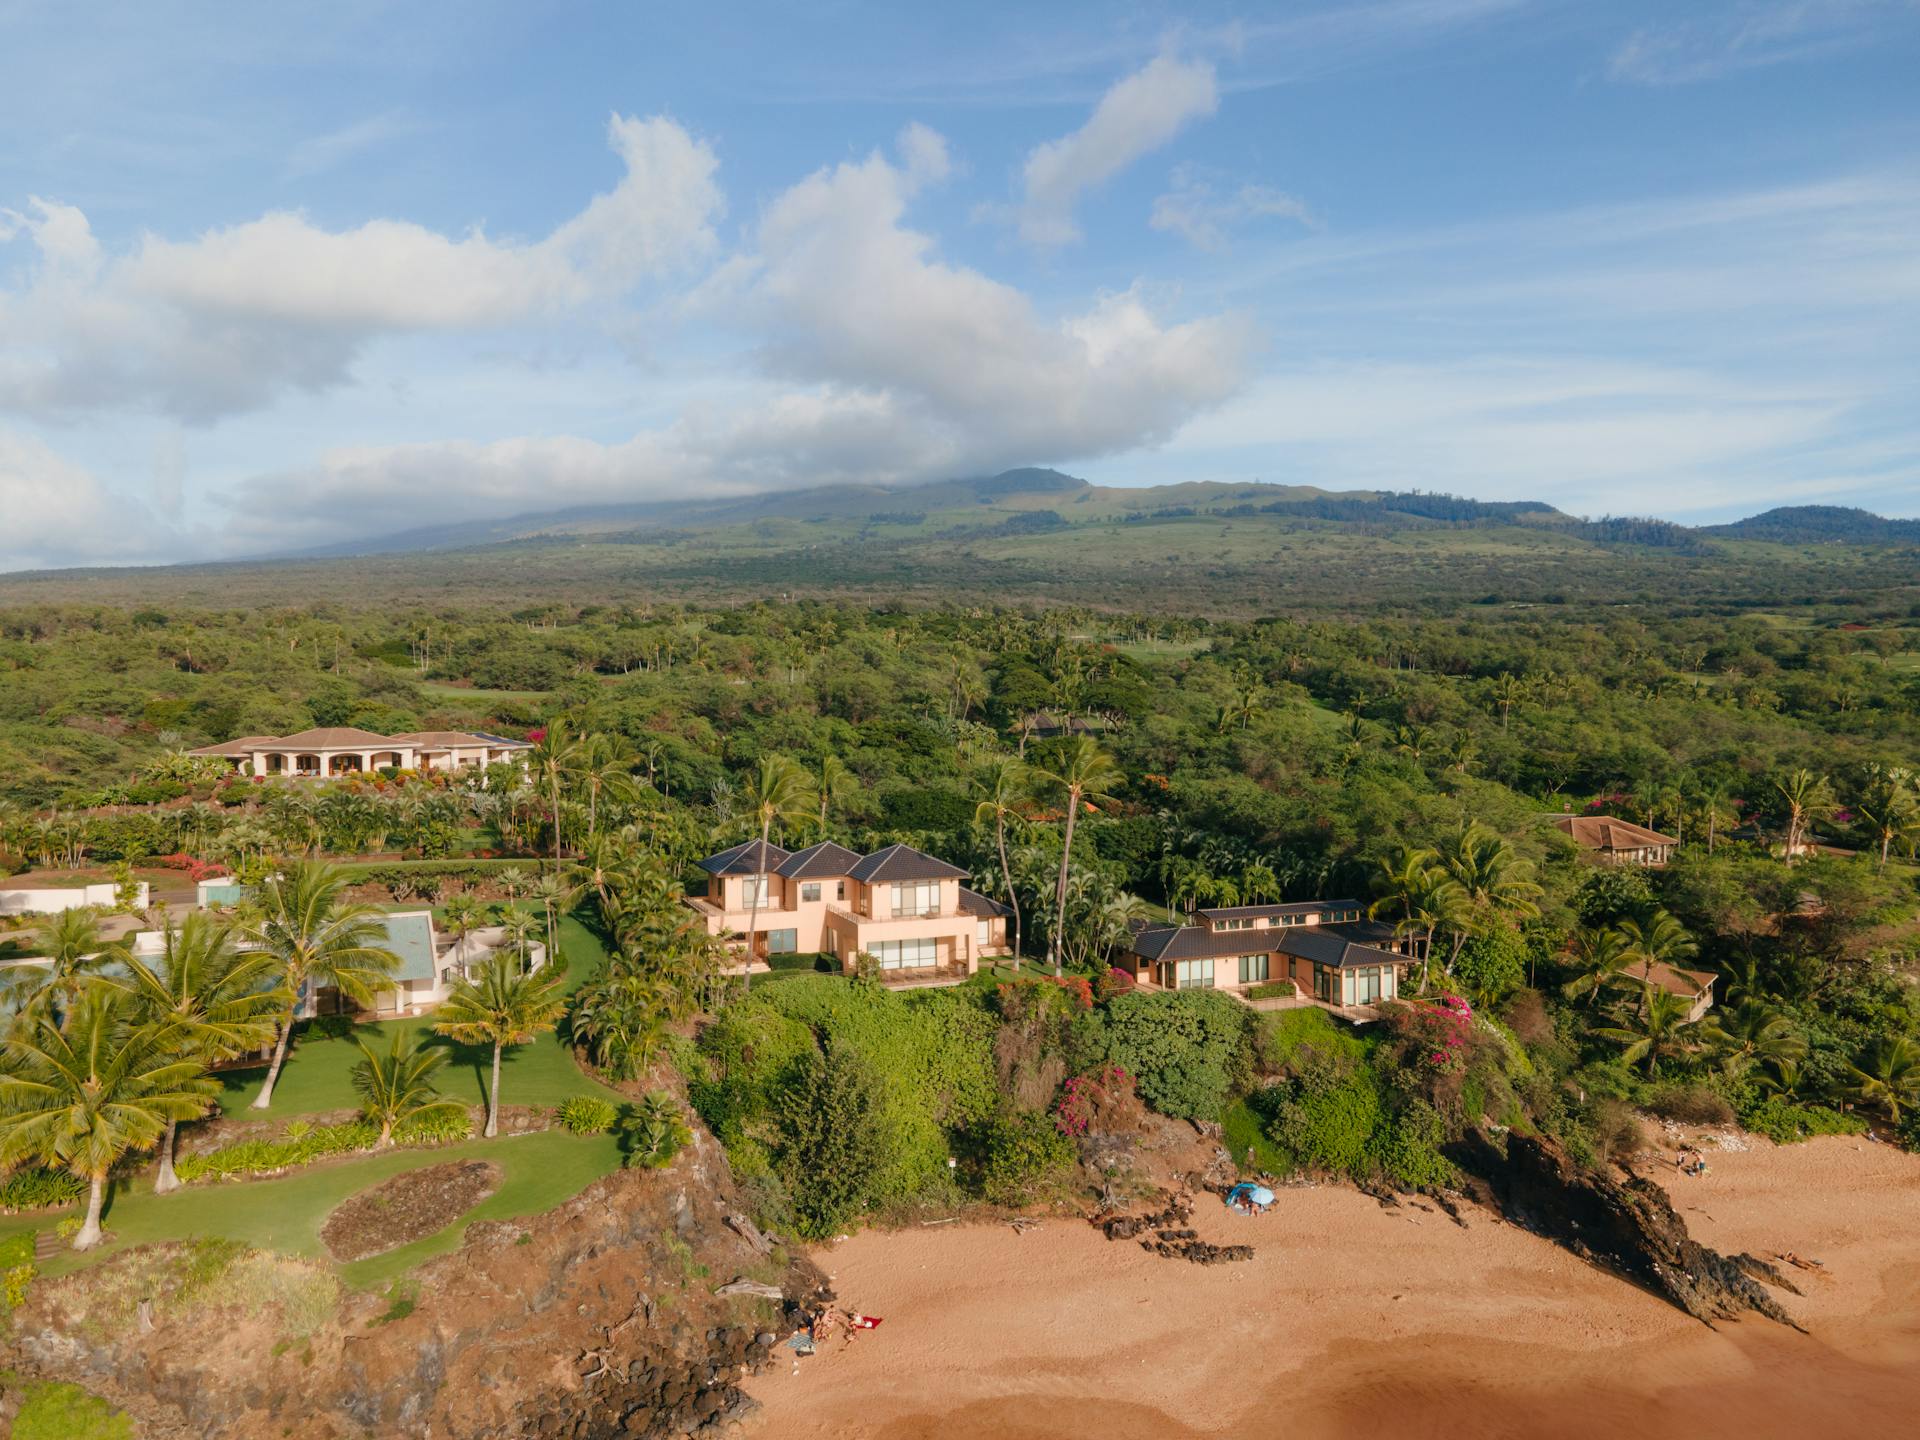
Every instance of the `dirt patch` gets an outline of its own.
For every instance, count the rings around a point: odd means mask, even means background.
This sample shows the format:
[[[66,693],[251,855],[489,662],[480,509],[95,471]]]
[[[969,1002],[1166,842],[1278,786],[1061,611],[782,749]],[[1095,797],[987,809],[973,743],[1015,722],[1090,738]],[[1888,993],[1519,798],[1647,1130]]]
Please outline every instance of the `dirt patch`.
[[[329,1216],[320,1233],[335,1260],[354,1261],[376,1255],[434,1234],[492,1193],[501,1181],[501,1170],[491,1162],[473,1160],[435,1165],[398,1175],[345,1201]]]

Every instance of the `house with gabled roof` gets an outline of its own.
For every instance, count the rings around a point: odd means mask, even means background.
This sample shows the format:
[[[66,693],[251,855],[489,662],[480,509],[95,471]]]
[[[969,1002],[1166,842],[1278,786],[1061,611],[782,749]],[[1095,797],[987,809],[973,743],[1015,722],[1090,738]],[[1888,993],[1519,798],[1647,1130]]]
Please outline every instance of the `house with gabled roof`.
[[[982,958],[1010,954],[1007,936],[1010,907],[965,886],[966,871],[909,846],[897,843],[865,856],[827,840],[794,852],[755,839],[716,853],[698,863],[708,876],[706,894],[686,897],[711,934],[728,938],[748,968],[762,968],[772,955],[817,953],[841,970],[852,970],[865,956],[882,982],[896,984],[956,983],[974,972]]]
[[[1222,989],[1267,1008],[1298,1004],[1318,1005],[1361,1021],[1375,1017],[1377,1003],[1398,998],[1405,972],[1416,961],[1391,927],[1365,918],[1365,907],[1356,899],[1317,901],[1198,910],[1193,923],[1139,926],[1114,965],[1146,989]]]

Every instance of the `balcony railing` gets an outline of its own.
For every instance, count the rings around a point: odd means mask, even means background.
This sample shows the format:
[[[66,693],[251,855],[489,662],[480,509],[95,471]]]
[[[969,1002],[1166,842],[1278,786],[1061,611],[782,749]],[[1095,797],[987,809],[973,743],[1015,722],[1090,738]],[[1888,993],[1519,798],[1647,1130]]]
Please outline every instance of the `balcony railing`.
[[[944,914],[937,904],[928,908],[898,907],[893,908],[890,915],[891,919],[939,918]]]

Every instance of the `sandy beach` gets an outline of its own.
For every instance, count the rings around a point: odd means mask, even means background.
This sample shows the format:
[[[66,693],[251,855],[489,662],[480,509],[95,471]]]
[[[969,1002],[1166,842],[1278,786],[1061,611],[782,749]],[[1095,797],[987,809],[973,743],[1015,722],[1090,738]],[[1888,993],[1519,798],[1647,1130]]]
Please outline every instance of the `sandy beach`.
[[[1387,1210],[1358,1192],[1333,1187],[1283,1191],[1272,1215],[1248,1220],[1204,1199],[1194,1223],[1206,1239],[1255,1243],[1253,1262],[1208,1268],[1157,1258],[1077,1223],[1053,1222],[1022,1235],[1003,1225],[863,1233],[817,1254],[847,1305],[884,1317],[883,1328],[752,1382],[767,1434],[789,1437],[1098,1438],[1106,1440],[1233,1435],[1454,1437],[1791,1436],[1912,1434],[1920,1408],[1920,1158],[1857,1138],[1830,1138],[1781,1149],[1755,1138],[1744,1151],[1709,1150],[1710,1175],[1664,1180],[1697,1237],[1724,1252],[1792,1252],[1825,1268],[1787,1271],[1806,1293],[1780,1297],[1811,1333],[1802,1335],[1758,1318],[1710,1329],[1636,1288],[1478,1210],[1464,1230],[1432,1209]]]

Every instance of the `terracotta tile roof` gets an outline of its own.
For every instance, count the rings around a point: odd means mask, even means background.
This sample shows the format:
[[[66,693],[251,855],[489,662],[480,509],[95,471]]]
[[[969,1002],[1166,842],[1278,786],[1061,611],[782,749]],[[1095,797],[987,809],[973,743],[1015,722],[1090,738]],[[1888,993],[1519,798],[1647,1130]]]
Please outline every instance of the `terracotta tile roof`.
[[[1676,838],[1616,817],[1564,815],[1554,817],[1554,826],[1584,848],[1603,851],[1630,850],[1679,844]]]
[[[191,749],[187,753],[194,756],[227,757],[239,757],[251,754],[254,749],[273,746],[279,743],[275,737],[263,736],[245,736],[219,744]]]
[[[1695,999],[1709,991],[1717,978],[1713,972],[1687,970],[1656,961],[1651,966],[1643,965],[1628,972],[1653,987],[1684,998]]]

